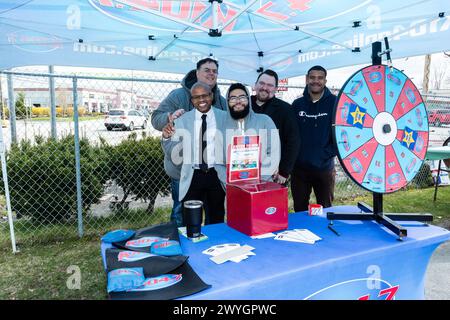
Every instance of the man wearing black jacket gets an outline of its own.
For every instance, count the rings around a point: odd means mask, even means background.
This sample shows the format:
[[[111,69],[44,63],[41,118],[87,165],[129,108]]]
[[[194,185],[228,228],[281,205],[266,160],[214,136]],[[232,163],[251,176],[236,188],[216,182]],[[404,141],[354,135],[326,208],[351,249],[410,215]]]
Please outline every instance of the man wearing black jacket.
[[[276,72],[268,69],[263,72],[258,76],[254,89],[256,94],[251,96],[253,109],[254,112],[268,115],[273,121],[279,132],[281,143],[281,157],[278,172],[273,175],[273,180],[278,183],[285,185],[293,169],[297,156],[299,148],[298,139],[299,139],[298,128],[293,110],[291,105],[275,97],[275,93],[278,85],[278,76]]]
[[[294,170],[292,176],[291,189],[294,202],[294,208],[295,212],[308,210],[310,195],[313,189],[318,203],[325,208],[332,206],[335,179],[334,160],[336,153],[332,140],[332,116],[336,98],[326,86],[326,70],[320,66],[313,66],[308,72],[306,76],[306,87],[302,97],[295,100],[292,105],[295,111],[297,121],[300,135],[300,148]]]

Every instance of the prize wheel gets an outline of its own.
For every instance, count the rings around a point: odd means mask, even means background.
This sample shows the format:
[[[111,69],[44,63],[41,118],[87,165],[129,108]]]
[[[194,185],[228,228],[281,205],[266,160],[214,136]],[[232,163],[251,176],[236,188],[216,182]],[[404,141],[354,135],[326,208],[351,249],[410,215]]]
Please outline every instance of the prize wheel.
[[[429,137],[427,112],[421,96],[413,82],[402,72],[394,68],[383,65],[372,65],[359,70],[348,79],[339,93],[333,118],[334,124],[334,140],[337,147],[339,160],[346,173],[359,185],[372,192],[379,193],[393,193],[408,184],[417,174],[425,158]]]

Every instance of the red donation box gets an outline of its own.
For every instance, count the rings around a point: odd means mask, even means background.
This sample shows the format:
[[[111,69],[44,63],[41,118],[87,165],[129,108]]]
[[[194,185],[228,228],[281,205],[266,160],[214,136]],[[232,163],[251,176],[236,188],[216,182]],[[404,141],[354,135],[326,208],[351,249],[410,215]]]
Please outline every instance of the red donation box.
[[[252,236],[282,230],[288,227],[288,188],[272,181],[261,181],[261,148],[258,136],[234,136],[231,144],[228,148],[226,199],[227,205],[227,224],[231,227],[245,234]]]

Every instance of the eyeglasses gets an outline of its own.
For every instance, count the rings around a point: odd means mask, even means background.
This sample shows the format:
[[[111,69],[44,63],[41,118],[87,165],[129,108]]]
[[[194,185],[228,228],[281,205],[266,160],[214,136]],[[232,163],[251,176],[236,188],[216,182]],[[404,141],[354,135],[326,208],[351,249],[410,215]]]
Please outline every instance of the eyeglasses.
[[[269,88],[275,88],[275,85],[266,83],[262,81],[260,81],[259,80],[258,85],[262,87],[267,86]]]
[[[228,100],[229,102],[234,104],[238,102],[239,101],[243,103],[244,102],[248,101],[248,96],[244,95],[236,97],[230,97]]]
[[[199,101],[200,100],[204,100],[208,98],[210,98],[211,94],[202,94],[204,95],[192,96],[191,95],[191,100]]]
[[[202,68],[204,69],[199,69],[203,72],[208,73],[218,74],[218,69]]]

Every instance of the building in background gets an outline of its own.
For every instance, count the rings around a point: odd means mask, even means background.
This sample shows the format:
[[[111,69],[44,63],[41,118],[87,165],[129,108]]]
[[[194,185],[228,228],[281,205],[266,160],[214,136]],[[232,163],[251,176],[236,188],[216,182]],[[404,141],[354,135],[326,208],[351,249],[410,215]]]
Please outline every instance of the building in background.
[[[106,113],[111,109],[119,108],[130,109],[135,109],[139,110],[144,109],[151,111],[159,105],[159,101],[153,101],[151,96],[138,95],[130,90],[118,89],[114,91],[103,90],[79,87],[78,90],[78,105],[84,108],[86,113]],[[18,87],[13,89],[17,98],[19,91],[25,95],[25,102],[28,107],[50,107],[50,101],[49,88]],[[72,88],[60,88],[55,88],[55,98],[57,107],[63,107],[73,108],[73,95]]]

